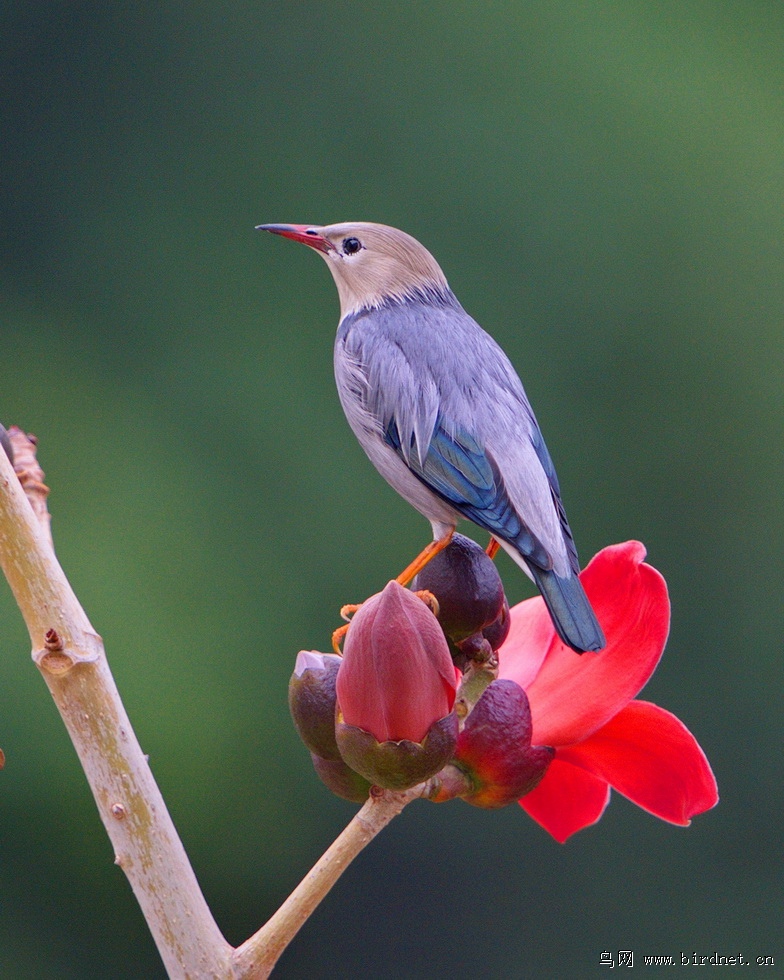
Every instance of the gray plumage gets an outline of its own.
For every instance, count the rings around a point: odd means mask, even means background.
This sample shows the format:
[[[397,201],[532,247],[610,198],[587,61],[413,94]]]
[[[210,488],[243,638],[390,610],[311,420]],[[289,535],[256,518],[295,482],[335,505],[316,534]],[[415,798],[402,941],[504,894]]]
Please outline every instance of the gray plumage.
[[[464,517],[488,531],[534,580],[544,598],[560,637],[577,652],[602,649],[605,639],[577,576],[579,565],[572,535],[562,506],[556,473],[520,380],[500,346],[462,309],[435,260],[419,242],[399,230],[369,223],[346,223],[328,226],[267,225],[262,228],[308,244],[323,255],[335,279],[341,302],[341,317],[335,342],[334,367],[340,400],[349,423],[371,461],[390,485],[431,522],[435,539],[440,539]]]

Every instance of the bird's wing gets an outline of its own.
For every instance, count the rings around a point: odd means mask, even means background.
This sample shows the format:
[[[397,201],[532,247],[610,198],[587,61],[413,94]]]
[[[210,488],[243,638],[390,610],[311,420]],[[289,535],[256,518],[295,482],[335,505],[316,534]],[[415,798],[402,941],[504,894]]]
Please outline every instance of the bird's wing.
[[[546,475],[550,489],[552,500],[563,536],[570,565],[575,573],[579,573],[580,569],[576,547],[562,501],[557,475],[550,455],[535,419],[532,414],[533,428],[531,443]]]
[[[550,551],[526,525],[512,501],[499,468],[492,454],[482,448],[474,436],[465,429],[444,426],[438,418],[423,461],[413,447],[405,454],[395,418],[388,422],[384,441],[403,457],[412,471],[426,486],[474,523],[515,546],[528,559],[544,570],[553,568],[553,557]]]
[[[519,378],[501,348],[448,296],[440,304],[428,297],[403,304],[393,304],[346,318],[339,328],[336,346],[336,372],[349,362],[356,378],[341,395],[348,418],[362,442],[362,423],[384,441],[427,488],[467,518],[509,544],[544,571],[554,568],[562,575],[579,569],[573,541],[562,507],[556,473]]]

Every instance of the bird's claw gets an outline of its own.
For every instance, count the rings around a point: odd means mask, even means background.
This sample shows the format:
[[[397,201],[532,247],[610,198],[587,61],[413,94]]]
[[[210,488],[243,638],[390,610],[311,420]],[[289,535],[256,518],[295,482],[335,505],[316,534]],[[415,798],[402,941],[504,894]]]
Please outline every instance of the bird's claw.
[[[341,646],[349,629],[351,616],[356,613],[362,604],[346,604],[341,607],[339,616],[348,622],[333,631],[332,638],[332,647],[335,653],[342,657],[342,651]]]
[[[362,604],[346,604],[341,607],[340,612],[341,618],[347,621],[350,621],[351,616],[356,613]]]
[[[341,607],[340,612],[341,618],[348,621],[333,631],[332,636],[332,648],[337,655],[342,656],[342,651],[341,646],[344,641],[350,626],[350,619],[360,608],[362,603],[356,604],[346,604]],[[439,615],[439,604],[437,599],[433,593],[428,590],[419,590],[413,593],[422,600],[436,617]]]
[[[342,652],[341,645],[348,631],[350,623],[348,623],[334,630],[332,634],[332,647],[334,651],[338,656],[342,656]]]
[[[413,594],[420,598],[428,607],[434,616],[438,617],[440,609],[438,601],[435,595],[427,589],[415,591]]]

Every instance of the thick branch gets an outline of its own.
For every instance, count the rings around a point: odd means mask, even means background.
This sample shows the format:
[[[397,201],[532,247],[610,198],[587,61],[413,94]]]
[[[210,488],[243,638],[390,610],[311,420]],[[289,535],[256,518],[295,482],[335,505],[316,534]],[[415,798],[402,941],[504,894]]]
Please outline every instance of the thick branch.
[[[412,799],[432,793],[428,783],[402,793],[377,790],[282,906],[257,933],[235,950],[225,941],[213,919],[119,697],[105,657],[103,645],[72,590],[53,552],[46,499],[48,491],[35,455],[35,443],[16,428],[10,432],[15,454],[16,474],[0,448],[0,562],[27,624],[33,647],[33,657],[48,686],[77,751],[120,866],[124,870],[144,914],[170,977],[176,980],[265,980],[284,950],[352,860]]]
[[[34,658],[48,686],[74,744],[115,851],[116,859],[127,875],[171,978],[225,978],[233,976],[231,949],[212,918],[161,795],[127,717],[108,666],[102,644],[72,590],[52,550],[47,524],[37,518],[4,452],[0,451],[0,562],[26,622],[31,638]],[[32,479],[43,487],[41,477]]]

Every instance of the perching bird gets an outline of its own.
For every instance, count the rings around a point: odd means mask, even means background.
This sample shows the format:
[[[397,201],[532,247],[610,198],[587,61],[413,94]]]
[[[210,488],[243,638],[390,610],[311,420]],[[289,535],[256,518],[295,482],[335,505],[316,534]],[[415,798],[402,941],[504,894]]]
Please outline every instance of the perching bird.
[[[349,423],[370,460],[389,484],[432,523],[434,539],[410,575],[449,542],[459,518],[466,518],[487,531],[534,580],[543,597],[560,638],[577,652],[601,650],[605,637],[579,581],[577,552],[562,505],[557,475],[519,377],[501,348],[461,307],[434,258],[417,240],[396,228],[359,221],[322,226],[268,224],[257,227],[306,244],[323,255],[338,287],[341,310],[334,351],[334,369],[340,400]]]

